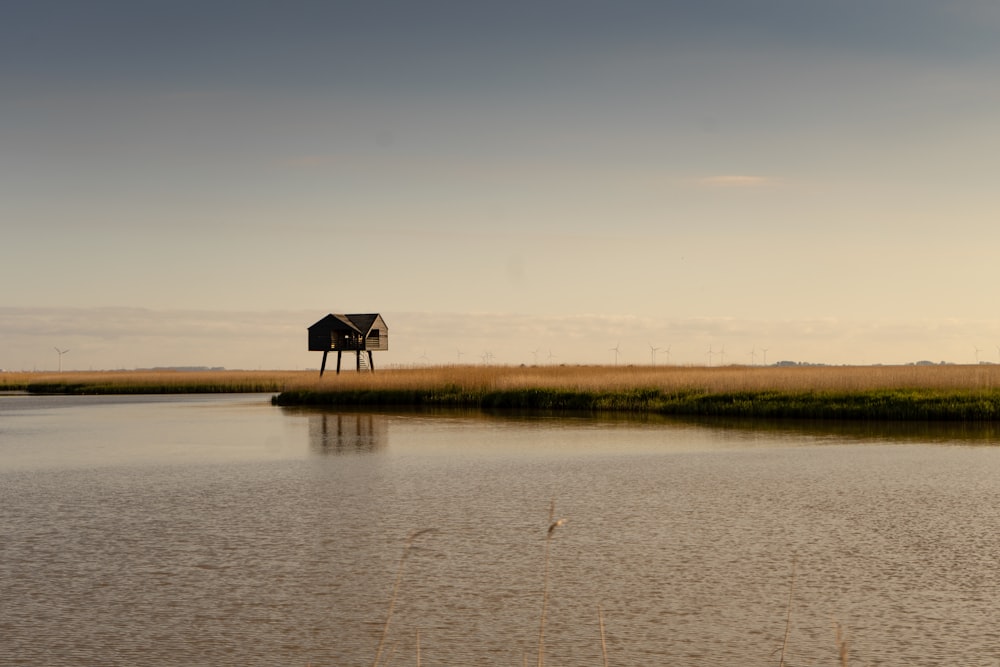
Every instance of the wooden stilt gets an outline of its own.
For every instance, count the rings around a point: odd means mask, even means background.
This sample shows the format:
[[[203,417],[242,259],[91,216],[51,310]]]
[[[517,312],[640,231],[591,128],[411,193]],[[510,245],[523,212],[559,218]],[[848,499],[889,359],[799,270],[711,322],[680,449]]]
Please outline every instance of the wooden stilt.
[[[320,372],[319,374],[321,378],[322,377],[325,369],[327,358],[328,351],[324,349]]]
[[[338,350],[337,355],[337,372],[338,376],[340,374],[341,364],[341,360],[342,350]]]
[[[370,371],[374,373],[375,369],[373,361],[372,353],[371,349],[367,351]]]
[[[360,350],[356,352],[356,372],[360,373],[361,369],[361,352]]]

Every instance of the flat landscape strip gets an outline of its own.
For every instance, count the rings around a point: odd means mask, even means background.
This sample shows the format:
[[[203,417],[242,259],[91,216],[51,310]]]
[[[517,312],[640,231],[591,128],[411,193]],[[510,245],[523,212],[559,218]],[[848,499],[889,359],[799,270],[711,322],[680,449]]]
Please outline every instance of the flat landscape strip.
[[[776,418],[880,420],[975,421],[1000,421],[1000,391],[890,390],[847,392],[773,391],[721,393],[693,390],[664,393],[656,389],[606,392],[530,389],[517,389],[457,392],[444,388],[439,390],[376,390],[338,391],[304,390],[283,392],[272,399],[274,405],[344,407],[413,406],[524,410],[650,413],[665,415]]]
[[[11,391],[25,391],[36,394],[148,394],[280,392],[291,383],[299,381],[304,377],[303,372],[271,371],[106,371],[100,372],[22,373],[0,373],[0,390]]]
[[[413,406],[556,411],[642,413],[669,415],[833,419],[1000,421],[1000,365],[975,365],[816,367],[730,367],[486,366],[449,366],[414,369],[389,369],[374,373],[346,373],[319,378],[315,371],[141,371],[34,373],[0,373],[0,390],[17,390],[35,393],[92,394],[235,393],[272,392],[274,405],[329,406]]]

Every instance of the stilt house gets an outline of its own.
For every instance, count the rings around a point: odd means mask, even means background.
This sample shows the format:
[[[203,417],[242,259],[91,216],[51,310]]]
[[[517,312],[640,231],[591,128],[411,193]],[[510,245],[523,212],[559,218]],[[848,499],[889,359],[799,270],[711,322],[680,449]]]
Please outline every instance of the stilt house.
[[[357,370],[374,370],[372,351],[379,350],[388,350],[388,329],[382,317],[376,313],[370,314],[329,314],[308,328],[308,342],[310,351],[324,351],[320,373],[321,377],[325,369],[327,354],[331,351],[337,351],[337,374],[341,367],[341,356],[344,351],[355,352],[357,359]],[[363,356],[362,352],[367,352],[367,358]]]

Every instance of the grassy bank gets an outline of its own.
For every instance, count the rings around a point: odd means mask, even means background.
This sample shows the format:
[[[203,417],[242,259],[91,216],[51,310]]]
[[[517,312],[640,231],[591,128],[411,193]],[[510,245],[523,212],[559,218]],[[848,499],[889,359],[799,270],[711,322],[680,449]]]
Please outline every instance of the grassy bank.
[[[455,387],[421,390],[354,390],[332,392],[311,390],[297,390],[284,392],[273,399],[274,405],[351,406],[386,406],[473,407],[496,410],[513,410],[642,412],[668,415],[819,419],[939,420],[986,421],[1000,420],[1000,391],[884,390],[849,392],[814,391],[752,391],[713,393],[701,390],[662,391],[657,389],[638,389],[614,392],[582,391],[537,388],[464,391]]]
[[[0,390],[13,391],[26,391],[38,394],[148,394],[280,392],[291,384],[301,383],[307,377],[315,377],[315,373],[284,371],[146,371],[64,372],[58,373],[0,373]]]
[[[505,368],[501,367],[453,367],[359,375],[347,374],[290,386],[272,400],[277,405],[474,407],[483,409],[514,410],[641,412],[668,415],[830,419],[1000,421],[1000,366],[900,367],[735,367],[713,368],[665,367],[658,368],[572,367]]]
[[[34,373],[0,373],[0,389],[62,394],[273,393],[275,405],[342,406],[372,407],[387,406],[459,407],[483,409],[653,413],[666,415],[832,419],[1000,421],[1000,365],[968,366],[790,367],[664,367],[553,366],[535,367],[457,366],[358,373],[327,374],[320,379],[315,371],[149,371]]]

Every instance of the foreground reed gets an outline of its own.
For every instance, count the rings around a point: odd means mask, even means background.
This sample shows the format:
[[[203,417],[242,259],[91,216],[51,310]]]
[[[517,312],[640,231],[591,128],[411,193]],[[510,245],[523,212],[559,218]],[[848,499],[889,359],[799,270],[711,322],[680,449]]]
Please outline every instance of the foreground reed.
[[[375,652],[373,667],[384,667],[391,662],[392,652],[383,660],[383,652],[390,633],[390,626],[403,579],[405,565],[415,540],[425,535],[436,533],[438,529],[430,528],[412,532],[406,538],[401,555],[397,563],[396,571],[385,619]],[[555,499],[550,502],[542,565],[542,601],[537,644],[537,667],[545,667],[545,633],[548,610],[551,544],[556,530],[566,524],[567,518],[555,519]],[[780,647],[774,653],[780,653],[777,667],[787,667],[786,654],[789,644],[792,622],[794,593],[796,580],[797,558],[792,557],[786,604],[784,630]],[[849,646],[845,629],[838,621],[834,621],[833,626],[836,651],[840,667],[849,667]],[[603,612],[599,604],[597,610],[602,660],[604,667],[610,667],[607,647]],[[419,628],[416,632],[416,665],[421,666]],[[522,666],[527,667],[527,655],[522,653]]]
[[[434,527],[413,532],[407,537],[402,554],[398,563],[396,575],[386,617],[374,659],[373,667],[379,667],[380,661],[386,640],[389,633],[390,625],[403,576],[404,567],[414,541],[421,536],[435,532]],[[417,637],[417,661],[419,665],[419,631]]]
[[[551,500],[549,518],[549,525],[546,536],[543,572],[543,584],[542,607],[539,630],[537,667],[544,667],[545,646],[544,641],[549,592],[549,580],[550,546],[555,530],[565,523],[565,519],[555,519],[555,501]]]

